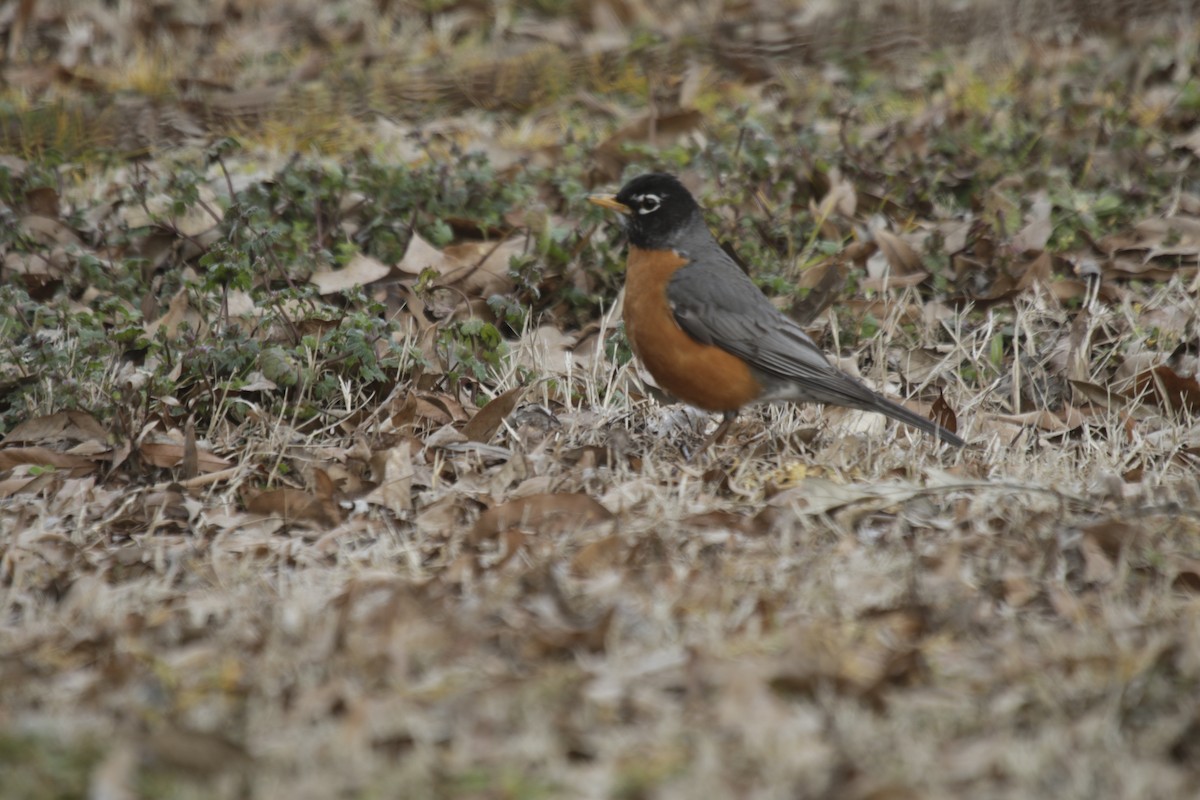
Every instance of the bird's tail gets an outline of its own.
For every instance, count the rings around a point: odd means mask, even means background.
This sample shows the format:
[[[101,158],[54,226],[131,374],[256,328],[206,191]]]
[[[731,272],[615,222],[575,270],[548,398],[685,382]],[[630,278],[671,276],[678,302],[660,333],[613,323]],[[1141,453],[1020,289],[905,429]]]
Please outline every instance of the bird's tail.
[[[930,434],[937,436],[944,442],[960,448],[965,446],[965,441],[950,431],[927,418],[920,415],[897,403],[876,394],[874,398],[874,403],[871,409]]]

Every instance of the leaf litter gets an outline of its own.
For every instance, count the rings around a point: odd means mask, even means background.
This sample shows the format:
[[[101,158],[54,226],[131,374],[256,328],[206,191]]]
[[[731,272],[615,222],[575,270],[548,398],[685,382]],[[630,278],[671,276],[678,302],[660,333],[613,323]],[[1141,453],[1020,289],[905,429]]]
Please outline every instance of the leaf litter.
[[[24,2],[7,16],[6,81],[62,114],[51,128],[34,113],[0,130],[19,156],[6,156],[1,282],[24,292],[5,296],[0,503],[0,667],[2,796],[108,796],[500,796],[1179,797],[1195,783],[1200,669],[1196,299],[1200,276],[1191,28],[1165,25],[1155,3],[1126,4],[1126,33],[1106,36],[1086,12],[1068,34],[1051,36],[1068,4],[1003,27],[1004,2],[915,19],[865,13],[854,27],[830,3],[776,16],[730,5],[716,29],[675,4],[601,2],[587,16],[521,7],[502,25],[483,3],[428,12],[429,26],[352,2],[342,14],[237,2],[238,14],[188,3],[156,16]],[[747,412],[707,462],[685,461],[715,420],[663,404],[629,359],[618,327],[620,238],[587,211],[580,195],[646,168],[678,169],[763,285],[848,367],[973,441],[960,455],[861,413],[773,407]],[[1010,54],[920,48],[974,40],[992,24],[1013,34]],[[236,136],[249,145],[189,157],[185,147]],[[176,42],[179,67],[156,66],[155,37]],[[139,158],[91,165],[83,156],[93,145]],[[78,162],[47,166],[48,145],[81,154]],[[87,314],[115,347],[97,357]],[[99,99],[125,97],[123,130]],[[403,168],[368,181],[380,160]]]

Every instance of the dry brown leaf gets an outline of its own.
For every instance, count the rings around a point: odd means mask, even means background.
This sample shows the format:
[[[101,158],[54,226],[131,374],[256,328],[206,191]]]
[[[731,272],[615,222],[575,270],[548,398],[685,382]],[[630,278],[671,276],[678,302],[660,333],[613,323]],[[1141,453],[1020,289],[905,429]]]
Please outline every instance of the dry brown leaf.
[[[1038,585],[1027,575],[1021,574],[1014,574],[1005,577],[1001,582],[1004,600],[1010,607],[1021,608],[1037,597],[1040,592]]]
[[[185,444],[173,442],[141,442],[138,447],[138,451],[143,459],[152,466],[165,469],[172,468],[181,464],[186,454]],[[232,463],[204,449],[198,448],[196,462],[197,474],[206,474],[229,468]]]
[[[49,247],[56,245],[71,247],[83,247],[83,242],[78,233],[65,223],[56,218],[34,214],[22,217],[19,223],[22,234],[37,243]]]
[[[840,483],[826,478],[813,477],[804,479],[794,486],[775,495],[769,500],[770,506],[788,509],[799,515],[817,515],[829,513],[847,506],[857,506],[863,514],[892,504],[906,501],[919,492],[916,486],[897,486]]]
[[[1181,245],[1194,253],[1200,246],[1200,218],[1183,214],[1164,218],[1150,218],[1134,224],[1134,230],[1140,242],[1153,245],[1155,250],[1163,251],[1177,248]]]
[[[413,510],[412,487],[414,472],[412,457],[412,445],[410,440],[405,439],[398,445],[385,451],[374,453],[370,459],[377,486],[363,499],[367,502],[386,507],[398,516]]]
[[[439,284],[443,286],[457,286],[472,296],[486,297],[509,290],[513,284],[509,275],[509,260],[525,251],[526,238],[522,235],[495,242],[470,242],[450,246],[440,252],[414,232],[402,260],[397,266],[398,271],[418,277],[425,269],[433,269],[439,276]]]
[[[185,504],[186,496],[179,484],[172,484],[164,489],[157,489],[146,493],[142,499],[142,511],[145,521],[157,525],[152,530],[160,531],[165,528],[169,529],[175,527],[182,529],[182,525],[188,520],[189,514]]]
[[[1177,277],[1182,279],[1198,273],[1197,267],[1183,266],[1172,264],[1169,258],[1162,263],[1154,261],[1149,254],[1144,260],[1134,260],[1129,258],[1115,257],[1105,262],[1101,266],[1104,282],[1128,279],[1140,279],[1150,281],[1167,281]],[[1160,251],[1151,255],[1177,255]]]
[[[186,322],[190,330],[194,332],[202,330],[204,326],[200,315],[191,308],[187,290],[183,288],[172,297],[167,312],[157,319],[147,324],[145,328],[146,337],[151,340],[160,328],[165,329],[168,338],[174,339],[180,335],[182,324]]]
[[[574,574],[583,577],[589,576],[603,570],[614,569],[620,565],[622,552],[622,540],[619,535],[613,534],[590,542],[579,550],[571,560],[571,569]]]
[[[35,494],[50,485],[55,480],[55,473],[46,472],[36,475],[15,476],[0,481],[0,498],[6,498],[20,493]]]
[[[253,759],[243,746],[228,739],[221,734],[189,730],[169,723],[160,723],[139,739],[144,756],[148,760],[201,777],[208,778],[221,772],[246,770],[254,765]]]
[[[444,425],[431,433],[423,439],[423,444],[428,448],[445,448],[458,445],[466,444],[467,440],[458,429],[450,425]],[[479,447],[479,443],[472,443],[474,447]]]
[[[1140,533],[1139,528],[1125,521],[1114,519],[1109,519],[1089,526],[1082,529],[1083,535],[1096,543],[1107,556],[1115,559],[1124,548],[1137,540]]]
[[[337,269],[323,267],[310,275],[309,282],[316,286],[321,295],[333,294],[346,290],[367,286],[390,275],[392,269],[376,259],[361,253],[356,253],[344,267]]]
[[[1161,365],[1137,375],[1134,380],[1136,394],[1150,396],[1158,407],[1168,411],[1181,411],[1186,414],[1192,415],[1200,413],[1200,384],[1195,377],[1182,377],[1167,365]]]
[[[821,226],[823,235],[831,239],[841,239],[840,231],[830,220],[836,215],[845,218],[853,218],[857,205],[857,196],[854,187],[849,180],[843,178],[840,171],[835,166],[827,175],[830,185],[829,190],[817,205],[810,210]]]
[[[1094,293],[1099,300],[1109,305],[1119,305],[1131,297],[1132,293],[1126,288],[1110,283],[1102,283],[1098,288],[1094,288],[1089,281],[1072,278],[1058,278],[1048,283],[1047,287],[1053,296],[1057,299],[1065,302],[1089,297]]]
[[[417,416],[419,400],[416,394],[410,391],[404,393],[403,397],[394,397],[390,404],[388,421],[392,430],[398,431],[413,424]]]
[[[187,239],[198,239],[216,232],[221,220],[213,215],[220,216],[222,205],[218,200],[214,189],[206,183],[202,182],[196,186],[200,202],[186,204],[182,214],[177,214],[176,197],[164,191],[147,197],[144,203],[129,204],[120,208],[119,212],[128,226],[134,228],[164,226]]]
[[[195,478],[199,473],[199,452],[196,440],[194,417],[189,416],[185,425],[184,438],[184,449],[181,461],[181,469],[180,474],[183,479]]]
[[[45,186],[32,189],[25,193],[25,201],[29,208],[34,214],[53,219],[58,219],[60,214],[59,205],[60,199],[57,191],[52,187]]]
[[[407,246],[404,256],[396,266],[402,272],[415,276],[420,276],[423,271],[428,268],[434,269],[438,274],[442,274],[446,259],[443,253],[414,231]]]
[[[317,493],[289,487],[279,489],[269,490],[248,497],[245,502],[246,510],[251,513],[266,516],[276,516],[290,523],[305,522],[327,527],[333,527],[341,521],[342,516],[341,511],[331,498],[321,496]]]
[[[525,658],[544,658],[558,654],[572,654],[580,650],[594,653],[603,652],[615,612],[615,607],[609,607],[593,619],[569,626],[565,625],[557,626],[539,625],[532,630],[530,639],[526,643]]]
[[[1041,190],[1035,194],[1030,210],[1026,217],[1026,225],[1012,238],[1010,245],[1015,253],[1019,253],[1044,250],[1053,232],[1051,213],[1053,205],[1047,191]]]
[[[489,509],[480,515],[469,536],[471,542],[476,543],[492,538],[501,532],[514,526],[536,533],[555,534],[584,527],[592,523],[612,519],[613,515],[601,504],[586,494],[576,493],[551,493],[519,498]]]
[[[929,275],[924,268],[920,255],[907,242],[888,230],[881,228],[873,231],[873,237],[891,270],[891,276],[893,281],[900,278],[918,275],[923,279]]]
[[[796,300],[788,311],[789,316],[802,326],[810,324],[815,320],[830,306],[839,299],[848,279],[849,270],[844,257],[834,257],[800,272],[799,286],[811,290],[801,299]]]
[[[512,411],[524,390],[524,386],[517,386],[498,395],[491,400],[468,421],[461,431],[468,441],[486,443],[490,441],[505,419]]]
[[[1172,559],[1172,564],[1174,575],[1171,582],[1174,588],[1195,593],[1200,591],[1200,559],[1184,556],[1177,556]]]
[[[29,163],[25,160],[14,155],[6,153],[0,155],[0,169],[5,170],[8,174],[9,179],[15,182],[23,180],[28,171]]]
[[[468,420],[470,416],[457,398],[450,394],[444,393],[430,393],[424,396],[432,403],[443,408],[450,415],[454,422],[464,422]]]
[[[1046,252],[1041,252],[1031,261],[1019,266],[1014,271],[1017,277],[1016,288],[1022,290],[1030,288],[1036,285],[1050,285],[1053,265],[1052,257]]]
[[[941,427],[951,433],[957,433],[957,416],[953,409],[945,399],[943,390],[939,387],[939,392],[938,397],[934,402],[931,407],[929,415],[931,419]]]
[[[746,533],[751,527],[752,519],[744,515],[724,510],[715,510],[707,512],[699,513],[680,520],[679,526],[696,531],[726,530],[739,533]]]
[[[1085,535],[1079,543],[1080,552],[1084,561],[1084,572],[1083,579],[1086,583],[1095,584],[1107,584],[1114,578],[1116,570],[1114,565],[1099,542],[1093,537]]]
[[[453,421],[453,417],[445,407],[436,404],[424,396],[415,397],[415,404],[414,413],[415,417],[427,420],[439,426],[450,425]]]
[[[1130,399],[1125,393],[1118,391],[1110,386],[1096,384],[1088,381],[1069,379],[1069,383],[1080,396],[1084,402],[1089,402],[1106,409],[1124,409],[1130,404]]]
[[[577,343],[577,335],[563,330],[557,325],[546,324],[538,327],[522,340],[517,356],[522,365],[535,370],[549,372],[566,372],[575,365],[574,351]]]
[[[809,696],[827,685],[856,694],[870,694],[879,690],[885,683],[901,680],[918,666],[917,652],[923,631],[922,613],[903,608],[837,624],[813,624],[800,627],[789,650],[781,659],[781,667],[770,680],[770,687],[781,694]]]
[[[592,151],[594,177],[601,181],[614,181],[620,178],[624,167],[632,158],[623,150],[627,144],[641,142],[654,142],[670,140],[693,131],[703,120],[703,112],[692,108],[678,108],[664,112],[647,112],[619,129]]]
[[[63,441],[97,441],[105,443],[109,433],[89,412],[77,411],[64,411],[24,421],[15,426],[0,443],[6,445],[17,443],[49,443]]]
[[[79,477],[96,469],[96,464],[92,459],[60,452],[44,447],[11,447],[0,449],[0,470],[8,470],[19,466],[48,467],[67,471],[71,477]]]
[[[1076,596],[1065,587],[1058,583],[1050,583],[1046,588],[1046,596],[1054,610],[1058,615],[1072,624],[1078,625],[1086,621],[1087,615],[1086,609]]]
[[[446,537],[461,529],[465,522],[468,503],[460,496],[453,494],[448,494],[423,508],[415,515],[414,522],[420,535],[428,537]],[[478,504],[470,504],[471,508],[476,508]]]
[[[60,246],[51,250],[34,253],[10,252],[5,255],[0,265],[0,280],[7,281],[20,280],[32,298],[43,301],[50,299],[59,290],[70,267],[66,253]]]
[[[877,292],[881,292],[889,289],[898,290],[917,286],[924,282],[930,275],[926,272],[915,272],[909,275],[895,276],[889,273],[877,259],[882,260],[883,256],[878,253],[868,261],[868,277],[862,281],[862,288]]]
[[[485,298],[495,294],[505,293],[512,288],[512,279],[509,273],[510,258],[523,254],[526,244],[526,236],[515,236],[507,240],[499,242],[470,242],[447,247],[445,253],[449,263],[442,273],[442,279],[445,284],[459,286],[470,294]]]

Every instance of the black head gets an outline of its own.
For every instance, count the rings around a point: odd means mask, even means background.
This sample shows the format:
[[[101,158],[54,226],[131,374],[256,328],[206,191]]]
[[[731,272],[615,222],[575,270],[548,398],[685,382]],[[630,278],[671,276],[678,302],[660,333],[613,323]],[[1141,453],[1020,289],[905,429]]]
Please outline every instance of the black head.
[[[640,248],[657,249],[673,247],[681,234],[700,214],[700,208],[686,188],[674,176],[664,173],[647,173],[632,179],[615,195],[590,195],[589,200],[598,205],[615,210],[623,215],[630,243]]]

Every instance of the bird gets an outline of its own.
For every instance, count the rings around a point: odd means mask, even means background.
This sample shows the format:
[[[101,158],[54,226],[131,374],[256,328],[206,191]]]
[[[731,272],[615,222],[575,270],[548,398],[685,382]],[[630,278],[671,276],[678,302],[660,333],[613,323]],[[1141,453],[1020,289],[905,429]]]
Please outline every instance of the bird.
[[[657,172],[638,175],[614,194],[589,194],[589,202],[621,214],[628,241],[623,317],[625,333],[634,353],[661,387],[690,406],[722,414],[722,421],[701,448],[700,453],[723,439],[744,406],[780,402],[825,404],[880,413],[932,435],[953,446],[963,447],[965,442],[949,430],[872,390],[858,379],[836,368],[799,324],[777,309],[711,234],[697,201],[675,175]]]

